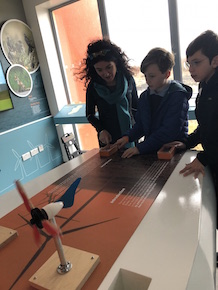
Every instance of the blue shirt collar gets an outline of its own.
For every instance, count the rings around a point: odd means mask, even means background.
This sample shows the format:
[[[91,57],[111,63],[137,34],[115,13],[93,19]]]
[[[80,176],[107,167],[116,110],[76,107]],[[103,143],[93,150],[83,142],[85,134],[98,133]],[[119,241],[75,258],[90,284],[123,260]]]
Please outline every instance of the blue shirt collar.
[[[150,95],[154,95],[152,94],[158,95],[162,97],[164,97],[170,85],[171,81],[170,81],[159,91],[157,91],[150,89]]]

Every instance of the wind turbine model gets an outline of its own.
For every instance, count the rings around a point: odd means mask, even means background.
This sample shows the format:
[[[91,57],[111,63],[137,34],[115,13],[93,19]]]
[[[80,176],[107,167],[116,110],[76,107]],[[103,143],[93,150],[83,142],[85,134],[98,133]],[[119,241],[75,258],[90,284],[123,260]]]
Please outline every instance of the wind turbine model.
[[[20,194],[24,202],[26,208],[33,218],[30,221],[33,227],[35,241],[38,246],[40,245],[40,234],[38,229],[46,228],[44,229],[53,236],[55,243],[59,256],[61,262],[57,269],[58,273],[62,274],[69,271],[72,267],[72,264],[70,262],[66,262],[63,251],[62,243],[60,238],[61,232],[55,221],[55,215],[63,208],[64,204],[61,200],[53,203],[48,204],[41,209],[34,207],[31,202],[28,198],[20,182],[18,180],[15,182],[18,191]]]
[[[80,258],[77,261],[76,267],[72,267],[71,262],[66,261],[62,244],[60,237],[62,233],[56,223],[55,216],[62,208],[67,208],[73,206],[75,193],[81,178],[78,178],[68,189],[58,201],[48,204],[41,209],[34,207],[24,190],[24,189],[19,181],[15,181],[16,187],[22,198],[25,206],[32,218],[29,222],[33,225],[34,238],[38,247],[40,244],[40,234],[39,229],[44,228],[54,239],[60,262],[60,264],[57,268],[58,274],[63,274],[67,273],[72,269],[74,270],[72,276],[68,279],[59,279],[54,273],[52,264],[51,273],[48,273],[48,269],[54,261],[53,256],[37,271],[33,277],[29,280],[32,286],[38,289],[71,289],[80,289],[86,281],[99,262],[99,256],[73,248],[66,247],[69,254],[74,260]],[[52,281],[54,282],[51,288],[51,281]],[[47,276],[45,280],[45,274],[45,272]],[[42,276],[42,279],[39,277]]]

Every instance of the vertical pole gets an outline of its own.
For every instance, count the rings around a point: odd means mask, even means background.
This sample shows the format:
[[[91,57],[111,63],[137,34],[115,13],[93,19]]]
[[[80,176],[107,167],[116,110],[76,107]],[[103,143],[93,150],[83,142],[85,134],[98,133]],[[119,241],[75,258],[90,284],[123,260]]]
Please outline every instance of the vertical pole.
[[[109,38],[109,32],[107,18],[105,6],[104,0],[97,0],[98,6],[99,14],[101,25],[102,32],[103,36],[108,36]]]
[[[59,274],[63,274],[69,272],[72,267],[72,265],[71,263],[66,261],[64,254],[63,248],[61,240],[59,236],[55,237],[54,236],[54,240],[59,257],[60,261],[60,265],[58,266],[57,271]],[[56,221],[54,217],[51,220],[51,222],[55,225],[56,225]]]
[[[178,17],[177,4],[177,0],[168,0],[169,17],[170,25],[170,30],[171,42],[172,50],[175,54],[175,65],[173,69],[174,75],[174,79],[180,81],[182,81],[182,73],[181,64],[180,45],[179,32]]]

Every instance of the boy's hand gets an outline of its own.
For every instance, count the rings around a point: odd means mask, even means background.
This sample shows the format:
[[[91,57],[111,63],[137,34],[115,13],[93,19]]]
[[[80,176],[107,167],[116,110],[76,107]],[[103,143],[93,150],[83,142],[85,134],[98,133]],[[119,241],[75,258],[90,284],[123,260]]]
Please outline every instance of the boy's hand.
[[[182,176],[187,176],[193,173],[194,173],[194,179],[195,177],[196,179],[201,172],[204,176],[204,167],[200,161],[196,158],[191,162],[192,163],[186,164],[186,166],[179,172],[184,175]]]
[[[118,149],[119,149],[126,145],[129,141],[129,137],[127,136],[125,136],[117,140],[115,144],[117,145]]]
[[[122,155],[121,157],[124,158],[129,158],[133,156],[134,155],[138,155],[139,153],[138,149],[136,148],[138,147],[133,147],[131,148],[130,148],[126,150],[125,151]]]
[[[173,146],[177,149],[183,150],[181,149],[186,149],[186,145],[182,142],[178,141],[174,141],[166,144],[164,144],[164,146],[165,148],[169,148]]]
[[[112,138],[110,134],[107,130],[102,130],[99,135],[99,140],[104,144],[110,144],[110,143],[112,140]]]

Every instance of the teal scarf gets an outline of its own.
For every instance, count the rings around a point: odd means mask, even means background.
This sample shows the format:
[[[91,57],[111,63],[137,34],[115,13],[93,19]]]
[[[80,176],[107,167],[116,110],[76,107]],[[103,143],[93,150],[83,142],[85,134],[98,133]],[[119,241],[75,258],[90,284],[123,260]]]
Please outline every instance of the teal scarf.
[[[116,104],[117,113],[122,135],[126,133],[131,127],[131,120],[129,110],[129,104],[126,96],[128,88],[128,82],[126,78],[122,75],[118,73],[116,77],[116,87],[115,91],[111,92],[106,86],[98,84],[99,83],[94,83],[94,86],[99,96],[104,99],[107,103],[112,104]]]

